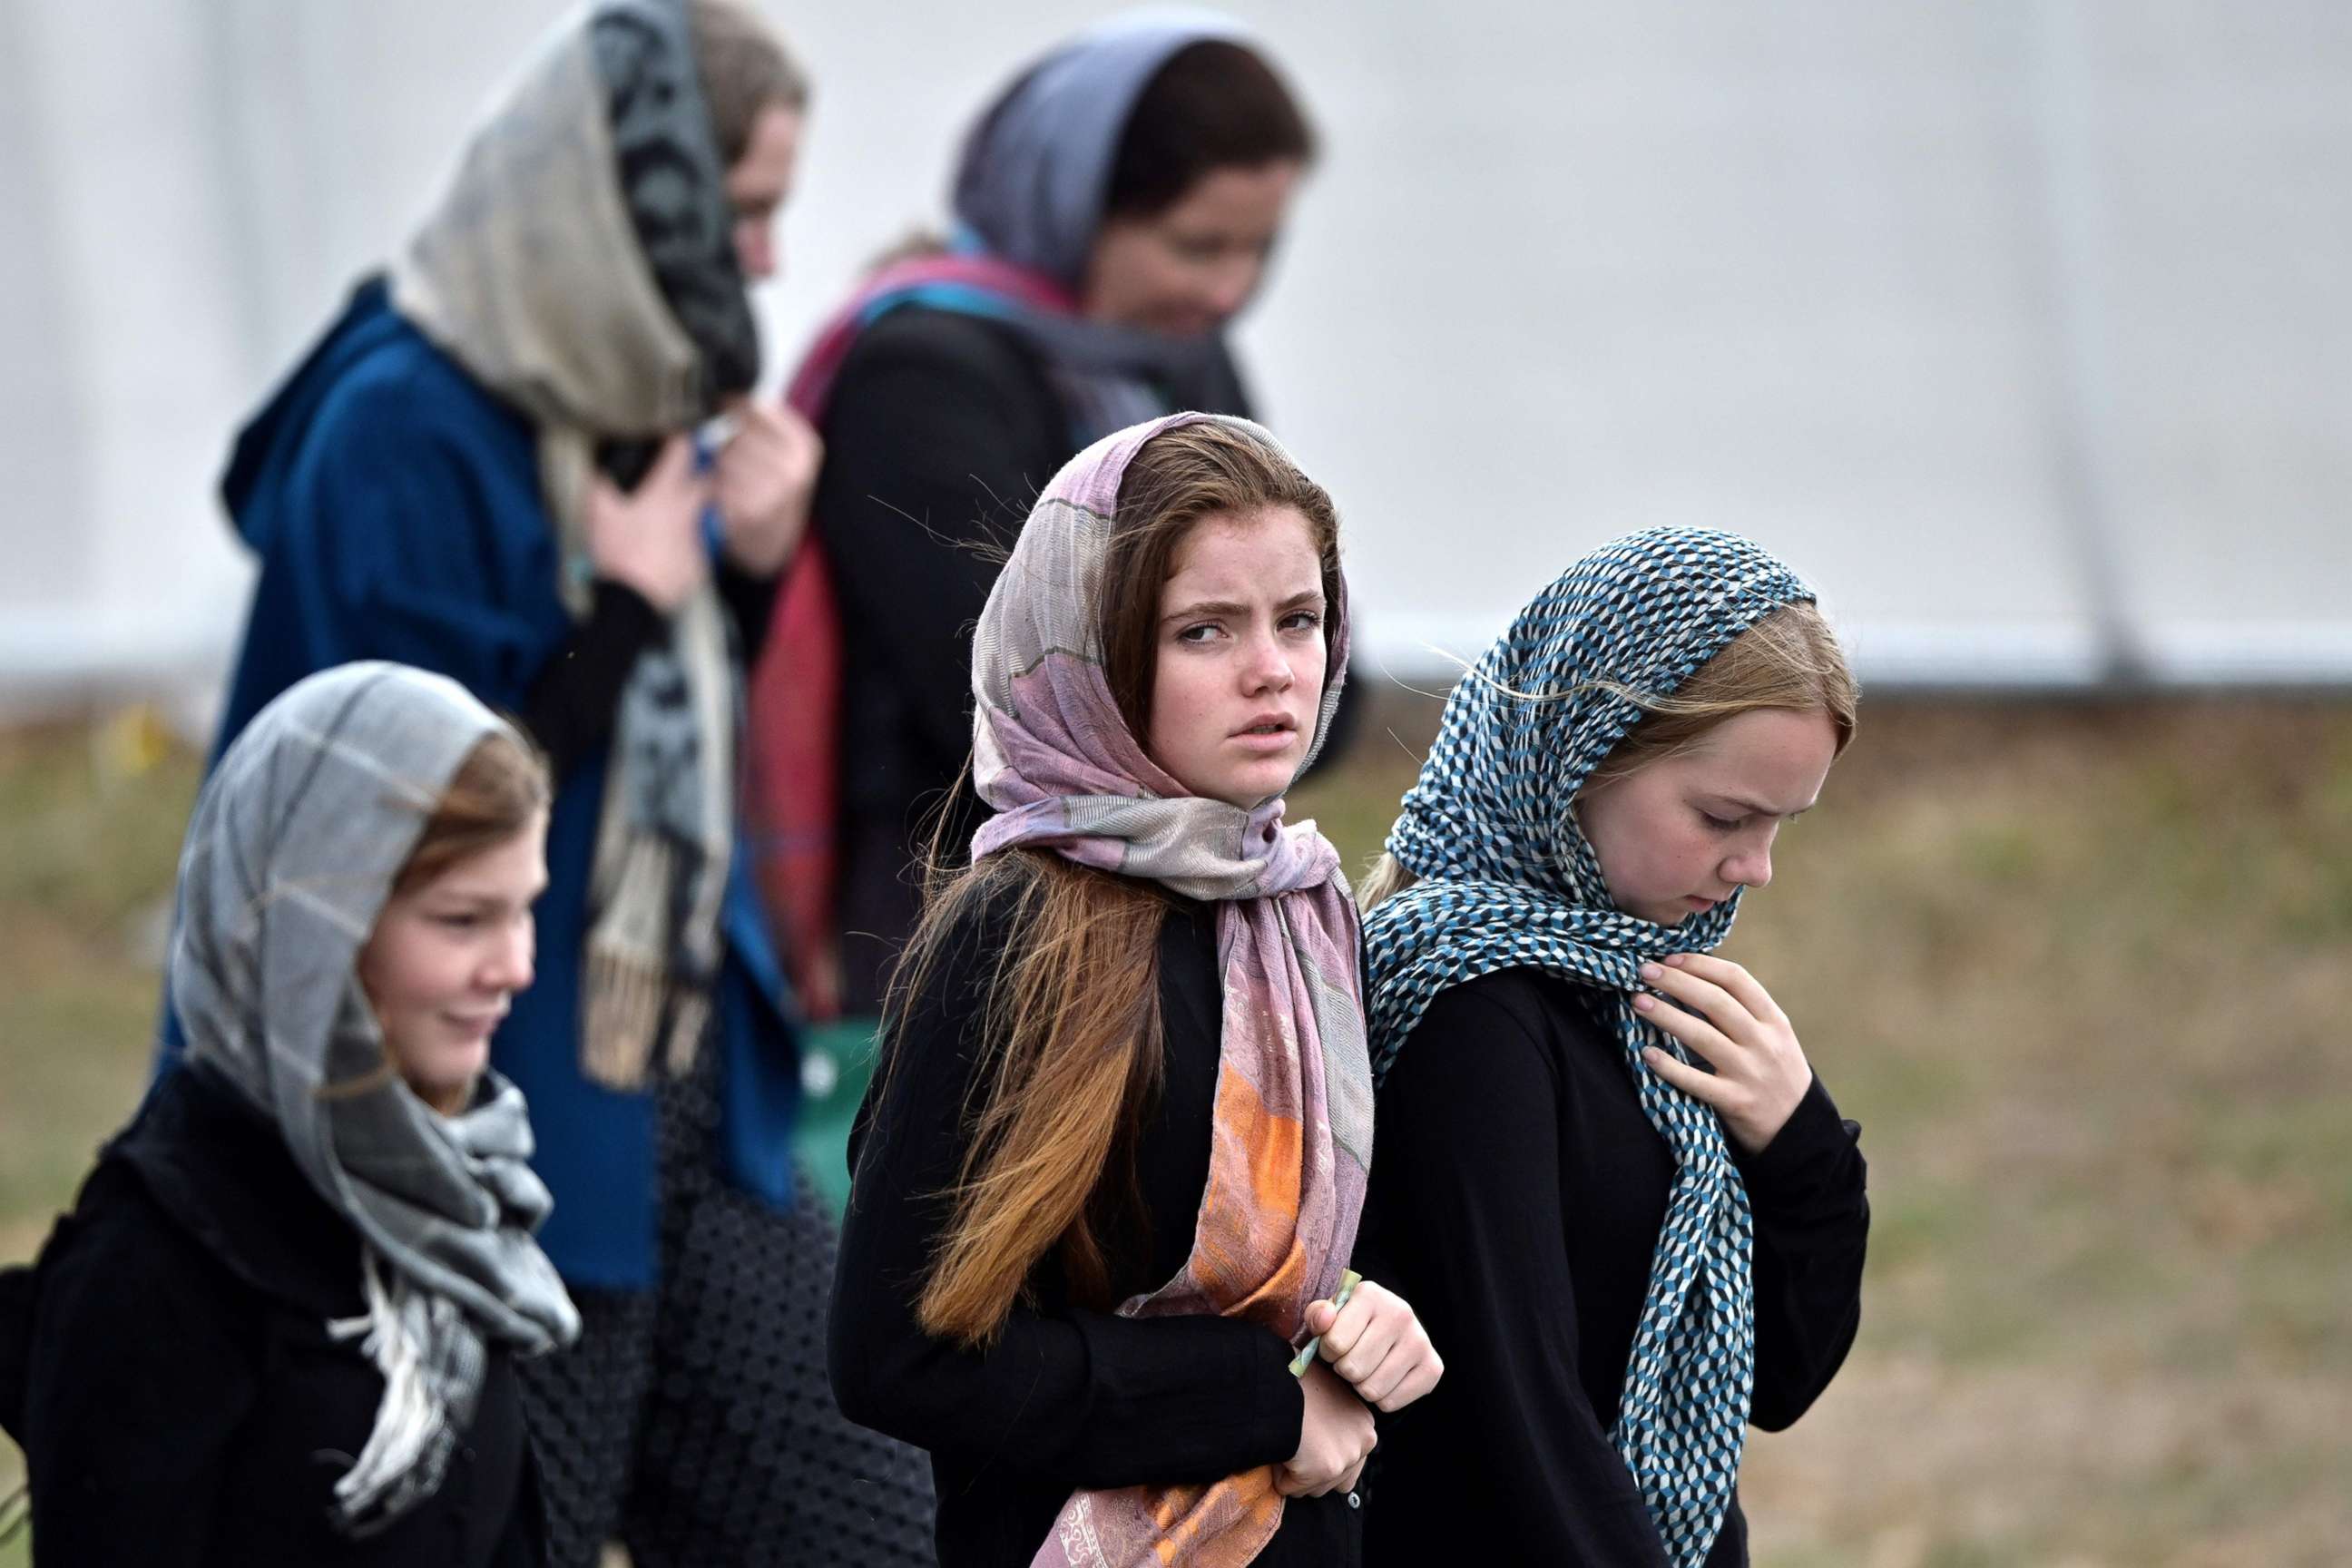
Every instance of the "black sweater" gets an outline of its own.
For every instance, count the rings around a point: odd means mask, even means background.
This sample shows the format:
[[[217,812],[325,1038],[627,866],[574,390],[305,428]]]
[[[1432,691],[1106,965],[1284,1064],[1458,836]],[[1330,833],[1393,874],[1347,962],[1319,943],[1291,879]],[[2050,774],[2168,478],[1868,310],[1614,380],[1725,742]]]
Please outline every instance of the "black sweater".
[[[912,1317],[920,1278],[948,1215],[940,1194],[955,1180],[969,1139],[964,1110],[978,1070],[980,1001],[1007,932],[1003,907],[977,911],[955,935],[896,1038],[851,1135],[855,1186],[845,1226],[831,1317],[831,1367],[835,1395],[848,1418],[930,1450],[939,1502],[938,1542],[941,1568],[1028,1564],[1073,1489],[1209,1480],[1293,1457],[1300,1440],[1304,1394],[1287,1369],[1289,1347],[1271,1331],[1244,1321],[1201,1316],[1133,1320],[1074,1305],[1058,1268],[1045,1262],[1031,1275],[1034,1305],[1017,1306],[992,1348],[969,1352],[922,1333]],[[1162,1086],[1135,1152],[1149,1235],[1113,1235],[1113,1297],[1118,1300],[1164,1285],[1188,1258],[1208,1170],[1221,1020],[1214,906],[1172,900],[1159,945],[1165,1055]],[[1339,1565],[1360,1561],[1359,1513],[1341,1493],[1288,1502],[1281,1529],[1257,1563]]]
[[[843,667],[839,847],[845,1003],[852,1014],[877,1012],[887,964],[914,928],[919,900],[906,868],[925,841],[928,813],[956,791],[945,842],[961,853],[984,814],[963,779],[971,742],[971,636],[997,571],[988,547],[1010,548],[1035,496],[1076,448],[1070,420],[1041,360],[1008,326],[913,305],[890,312],[861,333],[843,363],[823,416],[825,459],[812,508],[840,603]]]
[[[130,1129],[108,1149],[42,1255],[35,1277],[22,1419],[37,1563],[76,1568],[101,1565],[446,1564],[453,1568],[523,1568],[544,1561],[539,1499],[510,1354],[493,1344],[478,1406],[436,1493],[374,1536],[352,1542],[329,1525],[331,1493],[372,1429],[383,1383],[356,1341],[330,1339],[327,1321],[362,1314],[359,1236],[309,1187],[276,1131],[209,1069],[198,1064],[163,1076]]]
[[[1630,1472],[1609,1441],[1674,1170],[1670,1150],[1643,1116],[1621,1045],[1587,1010],[1592,992],[1535,969],[1495,973],[1442,992],[1407,1041],[1379,1097],[1366,1247],[1391,1285],[1413,1304],[1447,1365],[1436,1393],[1384,1423],[1367,1511],[1370,1562],[1423,1565],[1458,1552],[1473,1529],[1504,1562],[1622,1568],[1667,1561]],[[1811,1405],[1841,1364],[1856,1333],[1868,1213],[1858,1135],[1816,1079],[1789,1122],[1760,1154],[1736,1157],[1753,1208],[1757,1357],[1750,1421],[1768,1431],[1787,1427]],[[1735,1497],[1707,1564],[1717,1568],[1747,1563],[1746,1525]]]

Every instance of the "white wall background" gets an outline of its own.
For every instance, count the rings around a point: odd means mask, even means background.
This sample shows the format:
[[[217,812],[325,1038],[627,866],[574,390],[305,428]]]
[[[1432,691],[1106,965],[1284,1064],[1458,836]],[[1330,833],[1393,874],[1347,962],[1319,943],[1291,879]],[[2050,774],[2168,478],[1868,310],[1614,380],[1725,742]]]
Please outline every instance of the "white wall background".
[[[1669,520],[1738,528],[1786,553],[1822,584],[1869,679],[2082,683],[2123,670],[2167,680],[2352,681],[2352,9],[2324,0],[2237,5],[2174,0],[1717,0],[1668,6],[1632,0],[1236,0],[1307,98],[1328,146],[1268,291],[1241,335],[1267,416],[1340,499],[1369,651],[1400,673],[1430,670],[1432,647],[1473,655],[1538,584],[1598,540]],[[532,0],[0,0],[0,702],[110,688],[209,692],[240,623],[247,574],[211,493],[232,431],[418,212],[490,87],[562,7]],[[784,221],[789,273],[765,302],[776,359],[792,355],[874,250],[939,212],[956,135],[995,83],[1050,40],[1107,9],[1069,0],[820,6],[766,0],[820,79],[801,193]]]

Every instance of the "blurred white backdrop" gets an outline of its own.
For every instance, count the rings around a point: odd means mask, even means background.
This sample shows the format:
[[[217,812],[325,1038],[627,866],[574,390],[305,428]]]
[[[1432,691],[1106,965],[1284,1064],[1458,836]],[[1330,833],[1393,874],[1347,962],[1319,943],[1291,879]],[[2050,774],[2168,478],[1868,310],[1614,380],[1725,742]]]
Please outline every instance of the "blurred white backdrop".
[[[2237,6],[2175,0],[1649,5],[1633,0],[1259,0],[1238,4],[1308,101],[1327,146],[1268,289],[1239,334],[1266,416],[1341,500],[1366,645],[1374,668],[1426,676],[1439,649],[1472,656],[1532,590],[1592,542],[1655,521],[1729,526],[1780,550],[1821,584],[1868,680],[1976,685],[2085,684],[2125,674],[2168,681],[2352,682],[2352,10],[2321,0]],[[419,212],[488,92],[563,7],[527,0],[0,0],[0,704],[129,689],[208,696],[241,621],[247,573],[212,494],[231,432]],[[783,221],[787,274],[763,299],[774,377],[876,250],[940,213],[958,133],[995,84],[1055,37],[1109,9],[1069,0],[806,6],[765,0],[819,80],[799,193]]]

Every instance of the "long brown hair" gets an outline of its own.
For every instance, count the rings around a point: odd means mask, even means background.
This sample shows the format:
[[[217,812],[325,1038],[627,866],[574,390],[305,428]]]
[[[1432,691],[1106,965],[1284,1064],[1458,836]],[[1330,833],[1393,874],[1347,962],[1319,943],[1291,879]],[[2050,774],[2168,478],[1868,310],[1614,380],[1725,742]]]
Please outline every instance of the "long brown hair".
[[[1144,1224],[1134,1160],[1140,1129],[1158,1091],[1163,1058],[1157,943],[1170,900],[1152,884],[1081,867],[1049,852],[1014,848],[950,874],[934,855],[924,914],[892,979],[883,1037],[892,1042],[951,936],[981,907],[1010,909],[1010,921],[978,1021],[983,1056],[967,1153],[953,1190],[951,1218],[933,1254],[916,1309],[924,1331],[970,1346],[992,1340],[1042,1258],[1055,1253],[1074,1300],[1109,1306],[1113,1235],[1131,1246]],[[1292,507],[1307,519],[1323,563],[1327,603],[1339,605],[1337,514],[1328,495],[1272,445],[1229,424],[1200,422],[1168,429],[1141,447],[1122,479],[1112,534],[1092,608],[1111,692],[1132,735],[1148,734],[1160,594],[1183,539],[1206,517]]]
[[[1671,693],[1649,693],[1597,682],[1642,708],[1643,716],[1587,777],[1584,787],[1630,775],[1655,763],[1689,751],[1717,725],[1742,713],[1765,710],[1825,712],[1836,733],[1834,755],[1842,753],[1855,731],[1859,692],[1845,657],[1825,618],[1813,604],[1798,601],[1775,608],[1734,637]],[[1384,851],[1376,858],[1359,891],[1360,905],[1367,910],[1414,884],[1414,874]],[[1556,700],[1571,692],[1532,697],[1529,700]]]

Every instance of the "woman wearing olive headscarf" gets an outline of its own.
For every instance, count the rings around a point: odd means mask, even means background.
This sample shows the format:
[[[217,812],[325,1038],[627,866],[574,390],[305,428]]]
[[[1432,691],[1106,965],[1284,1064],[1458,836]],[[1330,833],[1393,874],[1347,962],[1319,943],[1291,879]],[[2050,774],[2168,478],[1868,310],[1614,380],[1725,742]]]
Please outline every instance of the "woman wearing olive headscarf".
[[[814,1360],[834,1246],[828,1219],[796,1193],[797,1024],[740,859],[736,817],[741,668],[763,637],[774,574],[799,536],[816,462],[813,436],[789,412],[748,401],[761,353],[747,284],[773,269],[770,228],[793,181],[807,80],[767,26],[734,0],[599,0],[557,26],[472,131],[448,184],[381,279],[372,279],[237,440],[224,496],[260,571],[222,733],[226,742],[274,694],[313,668],[355,658],[392,658],[453,675],[487,703],[520,713],[549,752],[555,780],[538,975],[494,1037],[495,1064],[531,1097],[541,1144],[533,1163],[557,1201],[543,1240],[584,1317],[581,1343],[530,1368],[525,1405],[544,1464],[555,1560],[583,1568],[618,1533],[643,1567],[843,1558],[852,1536],[880,1536],[883,1560],[919,1560],[928,1500],[914,1457],[838,1420]],[[734,434],[714,451],[707,436],[723,413]]]

